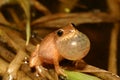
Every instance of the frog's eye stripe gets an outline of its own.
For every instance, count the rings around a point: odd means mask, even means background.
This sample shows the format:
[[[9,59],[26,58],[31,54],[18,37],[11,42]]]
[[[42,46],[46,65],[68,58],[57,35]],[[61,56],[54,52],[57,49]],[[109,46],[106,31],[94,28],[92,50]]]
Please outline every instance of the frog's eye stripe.
[[[60,28],[57,32],[57,34],[59,37],[62,36],[64,31],[61,29]]]

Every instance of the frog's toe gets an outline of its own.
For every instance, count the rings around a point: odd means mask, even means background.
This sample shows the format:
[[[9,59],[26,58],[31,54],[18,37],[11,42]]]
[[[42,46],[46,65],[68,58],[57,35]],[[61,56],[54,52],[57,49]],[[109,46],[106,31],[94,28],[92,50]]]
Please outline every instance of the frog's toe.
[[[60,68],[56,70],[57,74],[60,75],[64,76],[65,77],[68,75],[66,74],[65,74],[63,69]]]
[[[37,74],[41,75],[39,76],[45,77],[44,73],[45,69],[41,66],[36,66]]]
[[[36,66],[36,68],[38,72],[38,74],[44,78],[48,78],[50,80],[55,80],[53,78],[49,73],[47,69],[42,66]]]

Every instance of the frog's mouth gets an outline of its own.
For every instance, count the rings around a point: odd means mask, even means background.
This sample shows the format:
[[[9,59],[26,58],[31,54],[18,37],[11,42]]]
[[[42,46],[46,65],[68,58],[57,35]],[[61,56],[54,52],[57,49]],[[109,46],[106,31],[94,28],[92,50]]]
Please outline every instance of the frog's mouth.
[[[63,42],[61,41],[66,41],[72,38],[77,37],[77,36],[79,32],[77,29],[73,29],[75,30],[69,30],[69,33],[66,34],[61,37],[60,36],[58,41]]]

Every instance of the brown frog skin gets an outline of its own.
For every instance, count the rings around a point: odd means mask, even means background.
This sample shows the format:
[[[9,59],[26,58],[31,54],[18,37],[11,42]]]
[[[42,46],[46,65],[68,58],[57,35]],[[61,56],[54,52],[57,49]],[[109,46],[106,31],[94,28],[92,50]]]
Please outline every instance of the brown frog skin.
[[[38,44],[35,50],[32,54],[30,58],[30,67],[34,67],[38,70],[39,74],[41,71],[40,67],[37,66],[42,66],[43,63],[49,64],[53,64],[55,68],[55,72],[56,70],[57,74],[60,74],[65,75],[62,69],[60,68],[59,63],[61,60],[66,59],[76,61],[81,60],[86,56],[89,51],[90,47],[90,42],[87,36],[84,34],[80,32],[76,29],[75,29],[73,24],[68,24],[68,25],[49,34],[42,40],[41,44]]]

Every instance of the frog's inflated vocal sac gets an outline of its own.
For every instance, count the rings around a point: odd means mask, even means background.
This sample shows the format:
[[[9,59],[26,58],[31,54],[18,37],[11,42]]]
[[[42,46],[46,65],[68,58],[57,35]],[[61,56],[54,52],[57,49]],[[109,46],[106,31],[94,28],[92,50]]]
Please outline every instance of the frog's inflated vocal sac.
[[[56,31],[49,34],[44,38],[40,44],[38,44],[35,50],[32,54],[30,58],[30,67],[36,67],[36,69],[38,69],[37,66],[42,66],[43,63],[49,64],[53,64],[55,68],[55,71],[58,73],[56,74],[60,74],[64,75],[64,73],[62,69],[61,69],[59,65],[59,61],[64,60],[62,59],[66,59],[76,61],[80,60],[87,55],[88,52],[90,48],[90,42],[87,36],[84,34],[80,32],[76,29],[75,29],[73,24],[69,24],[64,27],[60,29],[56,30]],[[40,70],[39,68],[39,72],[40,74]]]

